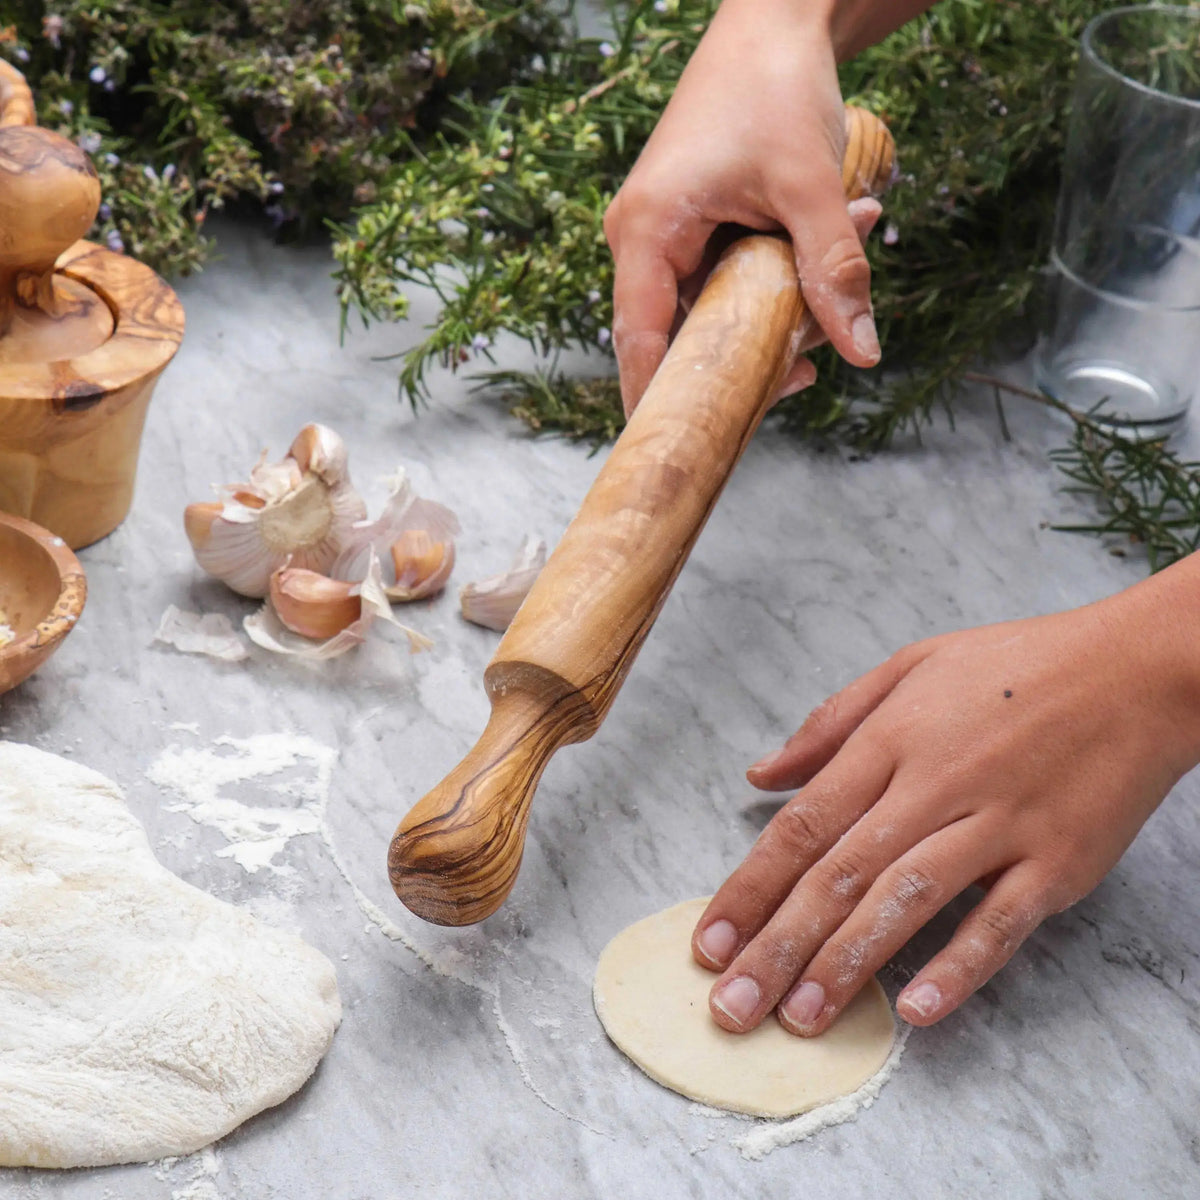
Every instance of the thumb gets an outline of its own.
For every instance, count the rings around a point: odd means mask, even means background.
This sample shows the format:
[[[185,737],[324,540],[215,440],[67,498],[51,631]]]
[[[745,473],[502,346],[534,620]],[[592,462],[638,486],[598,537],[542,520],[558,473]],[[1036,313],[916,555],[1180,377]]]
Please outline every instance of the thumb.
[[[830,762],[850,736],[882,702],[908,673],[931,652],[926,644],[917,644],[905,648],[825,701],[811,712],[799,729],[781,748],[752,765],[747,772],[748,781],[757,788],[768,791],[779,791],[802,787]]]

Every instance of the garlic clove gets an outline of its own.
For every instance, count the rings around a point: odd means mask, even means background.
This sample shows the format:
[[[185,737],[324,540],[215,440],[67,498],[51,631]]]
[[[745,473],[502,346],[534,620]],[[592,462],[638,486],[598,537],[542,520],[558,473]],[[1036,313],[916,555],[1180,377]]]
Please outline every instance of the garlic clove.
[[[211,540],[213,523],[222,513],[224,505],[216,502],[199,502],[187,506],[184,515],[185,531],[194,550],[200,550],[207,546]]]
[[[272,605],[281,622],[289,629],[305,637],[322,640],[330,638],[350,626],[362,616],[362,600],[356,585],[330,579],[311,570],[289,566],[274,572],[270,579],[269,594]]]
[[[547,552],[546,542],[527,536],[515,560],[507,571],[480,581],[466,584],[460,591],[460,606],[463,617],[470,622],[498,631],[507,629],[545,564]]]
[[[314,423],[304,427],[294,440],[289,450],[289,457],[295,461],[301,472],[310,472],[316,475],[328,485],[333,486],[348,479],[348,453],[342,438],[328,427]]]
[[[385,554],[403,534],[411,530],[423,530],[436,542],[449,542],[462,530],[457,518],[450,509],[440,503],[418,497],[402,467],[389,481],[390,493],[383,512],[377,520],[357,522],[344,541],[341,552],[329,573],[336,578],[354,579],[363,577],[371,553]]]
[[[325,583],[334,583],[346,588],[360,604],[359,617],[324,641],[310,639],[285,625],[270,600],[256,613],[246,617],[243,622],[244,629],[253,642],[270,651],[314,661],[321,661],[340,656],[366,640],[367,631],[378,618],[398,627],[407,636],[410,652],[414,653],[433,645],[429,639],[398,622],[392,613],[383,585],[381,568],[378,557],[371,554],[366,576],[358,583],[325,579]]]
[[[435,595],[444,588],[455,563],[455,547],[453,541],[435,541],[425,530],[408,530],[390,547],[395,575],[395,583],[385,588],[386,594],[391,601],[409,602]]]

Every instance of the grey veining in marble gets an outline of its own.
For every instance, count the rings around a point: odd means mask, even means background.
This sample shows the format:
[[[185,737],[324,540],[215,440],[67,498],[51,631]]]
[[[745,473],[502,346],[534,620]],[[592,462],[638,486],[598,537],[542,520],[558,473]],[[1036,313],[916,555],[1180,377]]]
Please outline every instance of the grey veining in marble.
[[[497,637],[458,620],[454,591],[408,614],[438,645],[412,660],[394,638],[317,671],[260,653],[234,667],[151,645],[166,605],[242,616],[252,608],[195,570],[179,521],[184,504],[243,474],[263,446],[280,455],[305,421],[326,421],[347,437],[355,478],[377,507],[385,474],[403,461],[422,490],[455,506],[464,524],[455,583],[502,568],[526,532],[557,539],[603,459],[561,442],[536,439],[449,374],[435,378],[435,403],[416,416],[397,399],[393,366],[375,359],[412,341],[412,328],[353,335],[341,350],[325,252],[276,249],[249,230],[224,229],[221,261],[179,288],[190,318],[187,339],[151,410],[134,513],[116,534],[83,554],[92,594],[81,626],[47,668],[0,703],[3,736],[74,756],[122,782],[163,863],[189,881],[299,930],[337,964],[346,1016],[329,1055],[305,1090],[219,1143],[216,1160],[66,1173],[0,1172],[3,1196],[137,1200],[638,1197],[1179,1197],[1200,1194],[1200,826],[1197,779],[1182,782],[1097,893],[1043,927],[1009,967],[958,1014],[911,1038],[900,1071],[860,1119],[750,1163],[730,1148],[743,1123],[703,1116],[629,1067],[604,1038],[589,1006],[591,969],[607,939],[634,919],[715,886],[740,859],[774,807],[742,782],[743,767],[789,734],[810,706],[908,641],[940,631],[1083,603],[1136,580],[1140,567],[1043,526],[1070,511],[1044,456],[1060,435],[1043,414],[1010,408],[1015,442],[1001,440],[986,396],[964,406],[956,432],[940,431],[864,463],[797,445],[767,428],[751,446],[600,735],[555,757],[538,792],[523,872],[508,907],[483,926],[457,932],[420,924],[392,898],[383,865],[397,818],[473,744],[487,712],[479,678]],[[145,773],[166,750],[286,731],[338,750],[326,812],[328,835],[294,837],[277,859],[291,874],[247,873],[220,852],[226,840],[178,811]],[[884,977],[891,994],[951,930],[964,898],[907,949]],[[367,920],[333,853],[366,901],[387,913],[420,954]],[[246,804],[280,804],[265,778],[234,789]],[[418,297],[413,328],[430,312]]]

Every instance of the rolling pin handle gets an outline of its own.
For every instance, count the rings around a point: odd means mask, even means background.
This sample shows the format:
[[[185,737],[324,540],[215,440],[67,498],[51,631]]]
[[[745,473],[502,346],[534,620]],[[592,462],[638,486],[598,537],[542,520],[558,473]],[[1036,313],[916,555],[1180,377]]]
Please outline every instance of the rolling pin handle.
[[[478,923],[498,909],[513,887],[520,867],[531,800],[543,771],[553,753],[563,745],[589,737],[598,723],[581,694],[531,666],[523,679],[490,671],[486,681],[493,706],[486,728],[474,747],[457,768],[405,816],[389,848],[388,874],[396,894],[413,913],[434,924],[457,926]]]

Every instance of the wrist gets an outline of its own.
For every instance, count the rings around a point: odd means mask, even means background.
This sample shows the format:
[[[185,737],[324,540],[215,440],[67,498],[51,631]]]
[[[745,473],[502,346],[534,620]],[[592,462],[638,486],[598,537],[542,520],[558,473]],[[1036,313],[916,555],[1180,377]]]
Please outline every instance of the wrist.
[[[1181,768],[1186,771],[1200,762],[1200,552],[1101,602],[1110,613],[1120,631],[1111,652],[1143,663],[1147,682],[1155,696],[1161,699],[1166,717],[1176,733],[1175,740],[1186,760]]]

